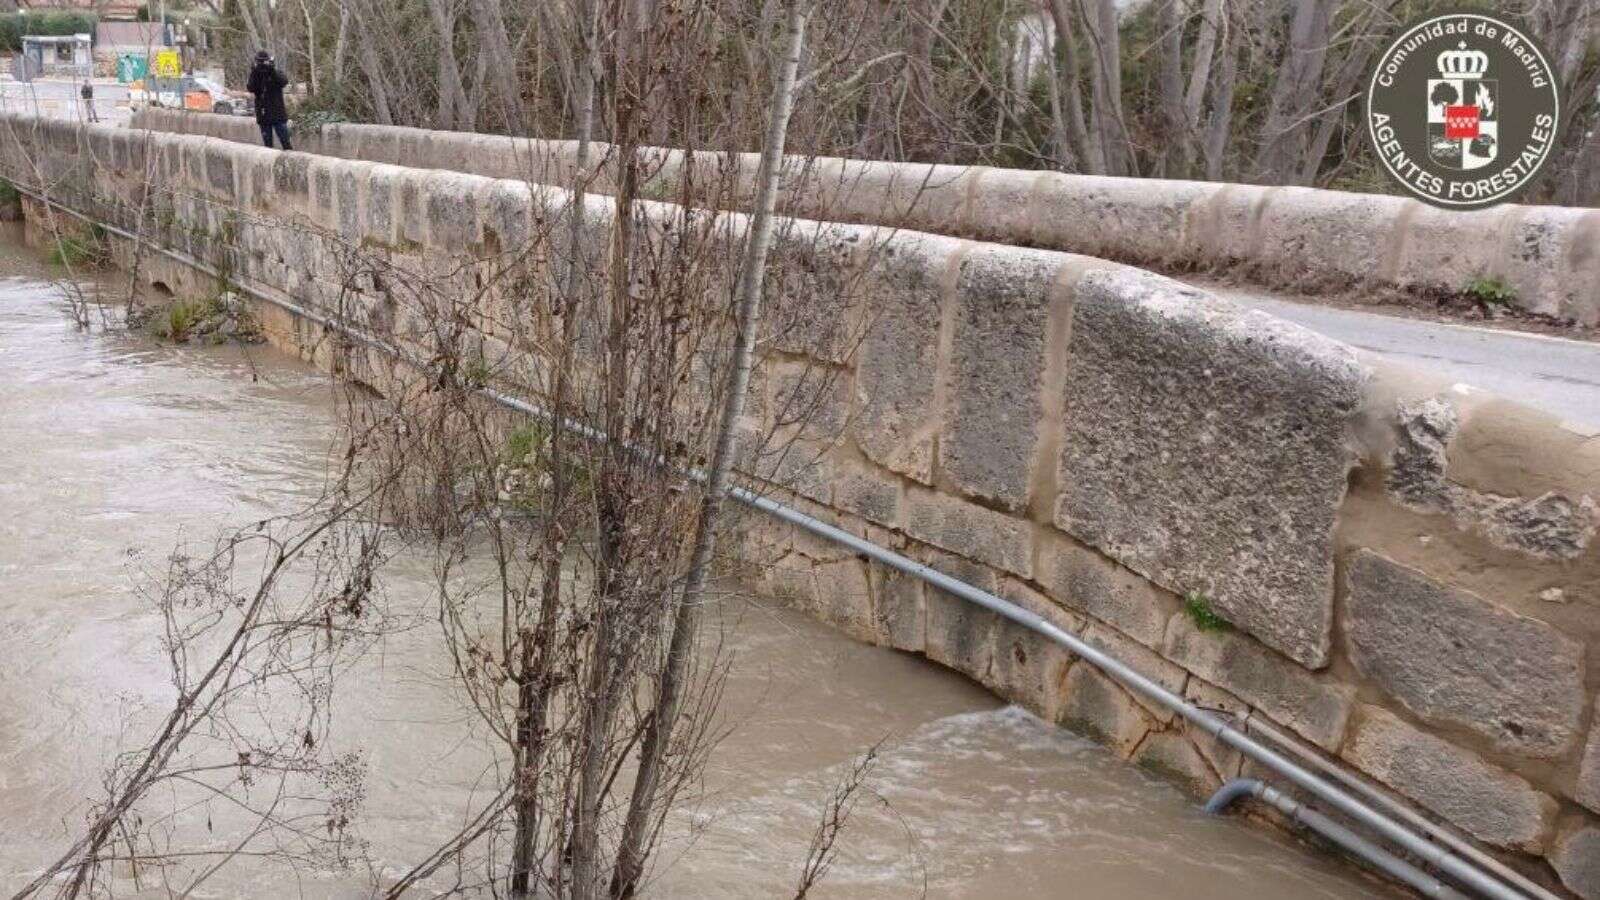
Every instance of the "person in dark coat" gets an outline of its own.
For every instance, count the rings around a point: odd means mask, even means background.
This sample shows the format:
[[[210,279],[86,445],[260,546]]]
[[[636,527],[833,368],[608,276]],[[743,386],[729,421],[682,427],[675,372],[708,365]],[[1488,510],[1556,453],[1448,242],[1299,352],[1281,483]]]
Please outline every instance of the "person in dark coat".
[[[80,92],[80,96],[87,114],[87,121],[91,123],[95,123],[99,122],[98,114],[94,104],[94,95],[92,86],[89,81],[85,81],[82,86]]]
[[[269,148],[273,146],[273,135],[275,134],[283,150],[291,150],[290,137],[287,125],[288,119],[284,98],[284,89],[289,81],[276,66],[270,54],[263,49],[257,53],[246,87],[254,97],[256,119],[260,128],[263,144]]]

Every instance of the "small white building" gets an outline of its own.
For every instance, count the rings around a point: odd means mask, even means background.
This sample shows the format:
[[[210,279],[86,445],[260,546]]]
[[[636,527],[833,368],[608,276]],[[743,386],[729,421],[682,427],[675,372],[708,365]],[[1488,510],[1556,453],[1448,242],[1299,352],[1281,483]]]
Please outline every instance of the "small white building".
[[[81,33],[72,35],[50,36],[23,36],[22,51],[16,57],[13,74],[20,80],[30,80],[41,75],[85,79],[93,76],[94,66],[91,34]]]

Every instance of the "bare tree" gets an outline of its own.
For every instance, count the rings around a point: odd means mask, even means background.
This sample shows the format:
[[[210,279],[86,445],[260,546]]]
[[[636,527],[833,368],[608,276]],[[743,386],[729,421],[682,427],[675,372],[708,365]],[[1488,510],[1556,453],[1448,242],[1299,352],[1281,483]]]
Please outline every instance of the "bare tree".
[[[1274,84],[1253,167],[1255,180],[1265,183],[1286,183],[1293,178],[1307,143],[1307,123],[1318,97],[1332,29],[1332,19],[1337,0],[1305,0],[1295,4]]]
[[[787,16],[765,140],[757,176],[757,193],[741,259],[734,302],[739,334],[723,395],[723,406],[694,538],[694,548],[681,595],[676,600],[667,664],[661,676],[654,709],[647,722],[634,789],[620,842],[612,896],[632,897],[642,875],[647,830],[660,785],[665,756],[672,741],[699,624],[699,615],[721,515],[733,473],[734,442],[748,393],[779,182],[798,73],[812,0],[788,0]]]

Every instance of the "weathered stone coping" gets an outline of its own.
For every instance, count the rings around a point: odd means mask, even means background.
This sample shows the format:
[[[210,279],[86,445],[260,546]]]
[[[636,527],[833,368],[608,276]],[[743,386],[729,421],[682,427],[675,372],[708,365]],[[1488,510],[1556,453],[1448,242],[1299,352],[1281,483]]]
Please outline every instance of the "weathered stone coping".
[[[893,225],[922,231],[1078,253],[1169,270],[1197,269],[1222,272],[1276,288],[1396,291],[1430,298],[1461,293],[1476,279],[1497,279],[1514,292],[1513,305],[1529,312],[1600,326],[1600,211],[1587,208],[1505,205],[1477,212],[1444,211],[1405,197],[1302,188],[1077,175],[1049,172],[816,157],[796,160],[784,182],[782,209],[793,215],[843,222]],[[341,157],[561,185],[573,183],[577,143],[364,124],[332,124],[296,136],[300,149]],[[134,114],[134,126],[258,143],[254,122],[233,117],[146,108]],[[675,198],[687,154],[676,150],[645,148],[645,197]],[[753,183],[757,155],[698,153],[700,164],[732,166],[739,185],[723,202],[729,209],[745,208]],[[614,149],[595,143],[593,191],[613,190]]]

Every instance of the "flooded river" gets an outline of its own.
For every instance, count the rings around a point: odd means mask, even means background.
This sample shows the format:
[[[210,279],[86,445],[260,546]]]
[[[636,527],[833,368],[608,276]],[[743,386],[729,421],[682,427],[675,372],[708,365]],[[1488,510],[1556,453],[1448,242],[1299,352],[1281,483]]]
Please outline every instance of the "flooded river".
[[[1366,898],[1375,888],[1336,861],[1231,822],[1203,817],[1189,798],[1078,737],[1045,724],[956,676],[910,656],[858,644],[799,616],[740,601],[726,711],[733,732],[715,754],[703,791],[673,824],[650,895],[676,898],[790,896],[824,797],[857,753],[887,737],[866,798],[841,840],[841,856],[819,897],[1110,898]],[[315,496],[332,438],[336,388],[325,378],[266,349],[171,347],[112,329],[76,330],[43,265],[10,242],[0,249],[0,895],[14,891],[67,844],[115,751],[137,746],[170,694],[158,642],[158,620],[134,590],[140,561],[159,560],[180,540],[208,541],[223,526],[250,522]],[[437,687],[448,664],[427,650],[438,642],[406,634],[367,661],[342,705],[341,734],[368,757],[367,795],[359,823],[372,863],[347,872],[287,871],[244,860],[206,887],[206,896],[361,897],[370,894],[374,872],[399,872],[454,829],[476,784],[466,715]],[[426,566],[408,576],[404,561],[389,578],[394,601],[427,602]]]

